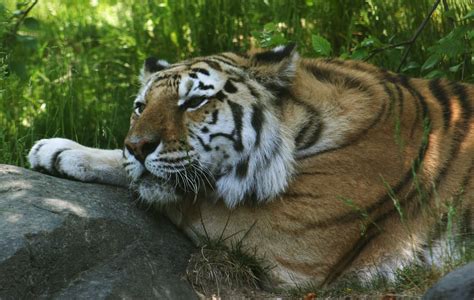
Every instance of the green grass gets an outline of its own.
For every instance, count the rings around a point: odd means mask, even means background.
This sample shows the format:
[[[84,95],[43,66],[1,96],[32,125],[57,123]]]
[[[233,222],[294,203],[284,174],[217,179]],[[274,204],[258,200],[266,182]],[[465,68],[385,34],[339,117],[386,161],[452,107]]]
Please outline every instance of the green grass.
[[[73,139],[90,146],[113,148],[120,146],[128,128],[128,121],[132,100],[138,88],[137,76],[142,63],[147,56],[155,55],[173,62],[190,56],[210,54],[221,51],[244,51],[252,45],[270,46],[294,40],[304,56],[318,56],[317,45],[313,44],[316,35],[330,41],[332,56],[363,58],[377,46],[409,39],[433,3],[427,0],[361,1],[292,1],[288,0],[270,1],[249,0],[243,5],[238,1],[135,1],[131,0],[81,1],[40,0],[23,21],[19,22],[23,12],[33,1],[20,2],[5,0],[0,6],[0,162],[26,166],[25,155],[35,140],[46,137],[59,136]],[[458,64],[463,62],[464,73],[472,75],[472,40],[465,39],[452,56],[445,57],[432,68],[422,69],[422,65],[431,54],[430,47],[436,44],[453,29],[469,25],[472,19],[461,19],[469,10],[469,0],[448,1],[449,14],[440,6],[411,50],[404,72],[416,76],[428,75],[431,70],[443,71],[452,79],[460,79],[462,69]],[[401,46],[376,55],[369,61],[389,69],[395,69],[403,50]],[[458,66],[452,73],[447,69],[453,66]]]

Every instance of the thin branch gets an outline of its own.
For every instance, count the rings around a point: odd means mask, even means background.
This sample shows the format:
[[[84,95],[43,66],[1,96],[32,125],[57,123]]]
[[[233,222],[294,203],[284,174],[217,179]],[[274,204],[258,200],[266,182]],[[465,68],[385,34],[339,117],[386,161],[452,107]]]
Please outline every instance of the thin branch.
[[[448,13],[450,9],[449,8],[449,4],[448,6],[447,0],[441,0],[443,1],[443,5],[445,13]],[[451,27],[455,27],[455,21],[453,17],[452,16],[448,16],[447,18],[449,22]]]
[[[402,58],[396,72],[400,72],[401,67],[402,67],[406,60],[410,49],[426,26],[432,15],[438,6],[441,0],[437,0],[434,4],[429,13],[417,29],[414,35],[408,40],[395,44],[390,45],[376,49],[371,52],[368,57],[363,60],[367,61],[376,55],[386,50],[395,48],[407,45],[407,47],[404,52]]]
[[[422,23],[418,28],[411,40],[411,44],[410,42],[405,50],[400,63],[397,69],[397,72],[400,72],[401,68],[405,62],[408,56],[409,51],[411,47],[414,43],[425,27],[430,19],[432,15],[438,6],[441,0],[437,0],[433,6],[427,17],[424,19]]]
[[[38,0],[34,0],[31,4],[27,9],[23,11],[20,17],[17,21],[11,33],[13,35],[15,35],[17,32],[20,26],[29,13],[34,7],[38,2]]]
[[[375,49],[370,52],[369,56],[364,59],[364,61],[368,61],[369,60],[377,54],[386,50],[399,47],[402,46],[412,43],[411,39],[406,41],[395,44],[388,45],[380,48]]]

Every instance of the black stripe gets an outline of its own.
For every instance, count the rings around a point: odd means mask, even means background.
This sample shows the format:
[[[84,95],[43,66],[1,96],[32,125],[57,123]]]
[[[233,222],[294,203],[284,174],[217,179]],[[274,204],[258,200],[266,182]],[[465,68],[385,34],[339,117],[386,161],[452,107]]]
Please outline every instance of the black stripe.
[[[320,198],[323,196],[319,194],[315,194],[308,192],[287,192],[282,195],[282,196],[286,197],[285,196],[293,198],[310,198],[315,199]]]
[[[155,84],[159,82],[160,81],[168,79],[172,77],[171,75],[164,75],[160,76],[154,79],[153,82]]]
[[[314,125],[312,124],[313,122],[311,118],[300,130],[297,135],[295,139],[295,145],[297,149],[300,147],[300,144],[303,140],[306,134],[306,132]]]
[[[398,75],[397,77],[393,76],[394,80],[400,84],[414,97],[415,101],[414,101],[416,109],[415,112],[415,118],[410,135],[412,138],[417,127],[415,126],[421,122],[419,121],[424,122],[424,120],[427,115],[427,110],[428,110],[426,102],[424,96],[421,95],[419,91],[414,88],[410,83],[410,78],[403,75]],[[421,119],[420,116],[420,105],[422,110],[421,115]]]
[[[208,85],[206,85],[201,81],[199,81],[199,86],[198,84],[199,89],[203,90],[214,89],[214,86],[212,84]]]
[[[235,125],[235,128],[236,140],[234,143],[234,149],[239,152],[241,152],[244,148],[242,141],[243,113],[243,109],[241,105],[233,102],[232,101],[228,101],[233,117]]]
[[[223,90],[221,90],[215,94],[214,97],[220,101],[222,102],[223,101],[227,98],[225,94],[221,91]]]
[[[314,126],[313,130],[311,134],[305,143],[300,147],[299,146],[297,150],[301,151],[311,147],[312,146],[318,142],[322,132],[323,127],[321,122],[317,122]]]
[[[248,159],[244,159],[240,161],[239,162],[236,166],[235,170],[235,174],[237,178],[242,179],[246,177],[248,172],[249,164],[249,163]]]
[[[451,111],[450,107],[449,98],[446,92],[441,84],[440,79],[434,79],[429,82],[429,87],[431,92],[435,97],[438,101],[442,108],[443,114],[444,125],[444,129],[448,128],[451,116]]]
[[[396,101],[394,92],[393,91],[388,85],[387,83],[381,82],[382,85],[386,94],[387,94],[389,101],[389,106],[388,110],[389,114],[392,114],[393,112],[393,107]]]
[[[214,110],[212,114],[212,118],[211,122],[209,122],[207,123],[213,125],[217,123],[218,119],[218,115],[219,111],[217,108],[216,110]]]
[[[316,143],[319,139],[323,127],[321,121],[319,117],[320,115],[318,111],[310,105],[308,103],[294,99],[294,100],[298,105],[303,106],[306,111],[306,115],[309,121],[302,127],[298,133],[295,138],[295,145],[298,150],[303,150],[308,148]],[[309,137],[308,136],[308,130],[313,129]],[[304,144],[300,144],[304,142]]]
[[[202,61],[207,64],[212,68],[218,71],[222,71],[222,70],[221,66],[217,62],[210,60],[205,60],[207,61]]]
[[[261,134],[262,127],[265,121],[265,117],[262,110],[257,104],[253,104],[252,107],[253,110],[252,115],[251,124],[254,129],[256,134],[255,145],[257,148],[260,144]]]
[[[226,58],[214,56],[210,58],[213,60],[216,60],[217,61],[228,65],[236,68],[241,68],[234,63],[228,59]]]
[[[167,157],[161,157],[157,159],[153,159],[152,161],[158,161],[168,163],[176,163],[187,160],[190,158],[186,156],[184,156],[182,157],[171,158]]]
[[[386,107],[386,103],[382,103],[381,107],[378,114],[374,119],[370,125],[364,129],[365,130],[360,131],[358,135],[349,140],[345,143],[336,147],[327,149],[316,153],[313,153],[301,156],[298,157],[299,160],[307,158],[315,155],[318,154],[318,155],[323,153],[335,151],[349,146],[356,142],[365,135],[380,122],[385,111]],[[319,138],[318,137],[315,131],[315,138]]]
[[[397,93],[399,106],[399,116],[402,116],[404,108],[404,97],[403,92],[399,86],[397,85],[395,85]]]
[[[321,283],[320,287],[330,284],[346,271],[347,269],[352,263],[360,254],[371,241],[380,234],[380,230],[376,227],[371,227],[370,230],[366,230],[365,234],[359,238],[357,242],[351,247],[349,251],[345,253],[342,257],[335,265],[331,270],[331,271]]]
[[[50,168],[53,175],[64,175],[60,168],[59,168],[61,160],[59,157],[59,155],[63,152],[67,150],[72,150],[69,148],[61,148],[57,150],[56,151],[52,156],[50,162]]]
[[[317,143],[321,135],[323,126],[319,120],[317,115],[312,118],[308,124],[301,129],[297,136],[295,140],[296,146],[298,151],[301,151],[311,147],[312,146]],[[311,132],[308,137],[308,132],[311,128]],[[305,140],[303,144],[300,143]]]
[[[295,44],[290,44],[277,51],[271,50],[255,54],[254,57],[255,61],[261,63],[276,63],[281,61],[284,59],[289,57],[295,47]]]
[[[201,137],[197,135],[196,136],[199,142],[203,147],[206,152],[208,152],[212,150],[212,149],[209,145],[205,144]]]
[[[210,75],[209,71],[205,69],[201,68],[192,68],[191,70],[195,72],[197,72],[205,75],[208,76]]]
[[[257,91],[253,86],[249,85],[247,85],[247,87],[249,90],[252,96],[256,99],[260,99],[260,96],[258,92]]]
[[[276,105],[279,106],[283,104],[283,100],[290,97],[291,93],[288,85],[283,86],[272,81],[270,82],[264,83],[264,86],[270,91],[271,91],[274,96],[276,101],[275,102]]]
[[[145,70],[150,73],[154,73],[162,70],[166,68],[167,66],[162,65],[157,58],[153,57],[150,57],[146,59],[144,65]]]
[[[217,132],[219,133],[214,133],[209,135],[210,142],[211,141],[217,137],[223,137],[228,139],[234,142],[235,144],[236,140],[233,134],[224,133],[222,132]]]
[[[371,94],[370,90],[366,84],[361,80],[355,77],[349,76],[347,74],[331,69],[326,68],[319,66],[314,66],[308,65],[306,68],[319,81],[339,86],[341,85],[346,88],[350,89],[354,89],[361,90],[370,94]]]
[[[236,93],[237,91],[237,89],[231,81],[232,80],[227,80],[224,86],[224,90],[228,93]]]
[[[237,63],[236,60],[235,60],[227,55],[222,53],[219,55],[217,55],[228,60],[234,63]]]

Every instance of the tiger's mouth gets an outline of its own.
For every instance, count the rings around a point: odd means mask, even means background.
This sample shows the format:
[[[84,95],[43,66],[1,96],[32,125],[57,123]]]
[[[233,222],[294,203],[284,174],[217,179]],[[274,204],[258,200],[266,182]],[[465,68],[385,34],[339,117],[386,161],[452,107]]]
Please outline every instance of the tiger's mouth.
[[[214,175],[197,160],[193,160],[185,165],[180,165],[173,168],[156,168],[160,172],[157,174],[145,167],[144,171],[137,180],[137,183],[143,182],[148,185],[153,184],[171,186],[177,193],[184,194],[196,194],[214,189],[215,183]]]

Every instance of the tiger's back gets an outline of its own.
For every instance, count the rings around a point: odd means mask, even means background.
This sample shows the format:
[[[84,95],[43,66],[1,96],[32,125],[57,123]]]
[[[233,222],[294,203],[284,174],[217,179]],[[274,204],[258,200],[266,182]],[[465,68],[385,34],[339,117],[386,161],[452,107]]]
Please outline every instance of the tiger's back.
[[[473,222],[471,212],[474,207],[473,155],[474,151],[474,122],[471,114],[474,104],[474,88],[470,85],[436,79],[432,80],[413,79],[391,73],[361,62],[333,60],[311,60],[301,59],[290,89],[280,91],[282,118],[295,142],[297,165],[296,174],[286,191],[276,200],[261,206],[239,206],[230,212],[223,204],[201,201],[199,205],[179,205],[177,210],[169,210],[170,217],[191,236],[198,240],[196,233],[216,238],[235,234],[234,241],[245,235],[244,242],[249,247],[256,247],[261,255],[276,263],[275,276],[284,283],[312,280],[324,284],[332,282],[342,274],[354,270],[369,276],[379,272],[390,275],[395,269],[416,258],[429,237],[434,225],[450,206],[455,206]]]

